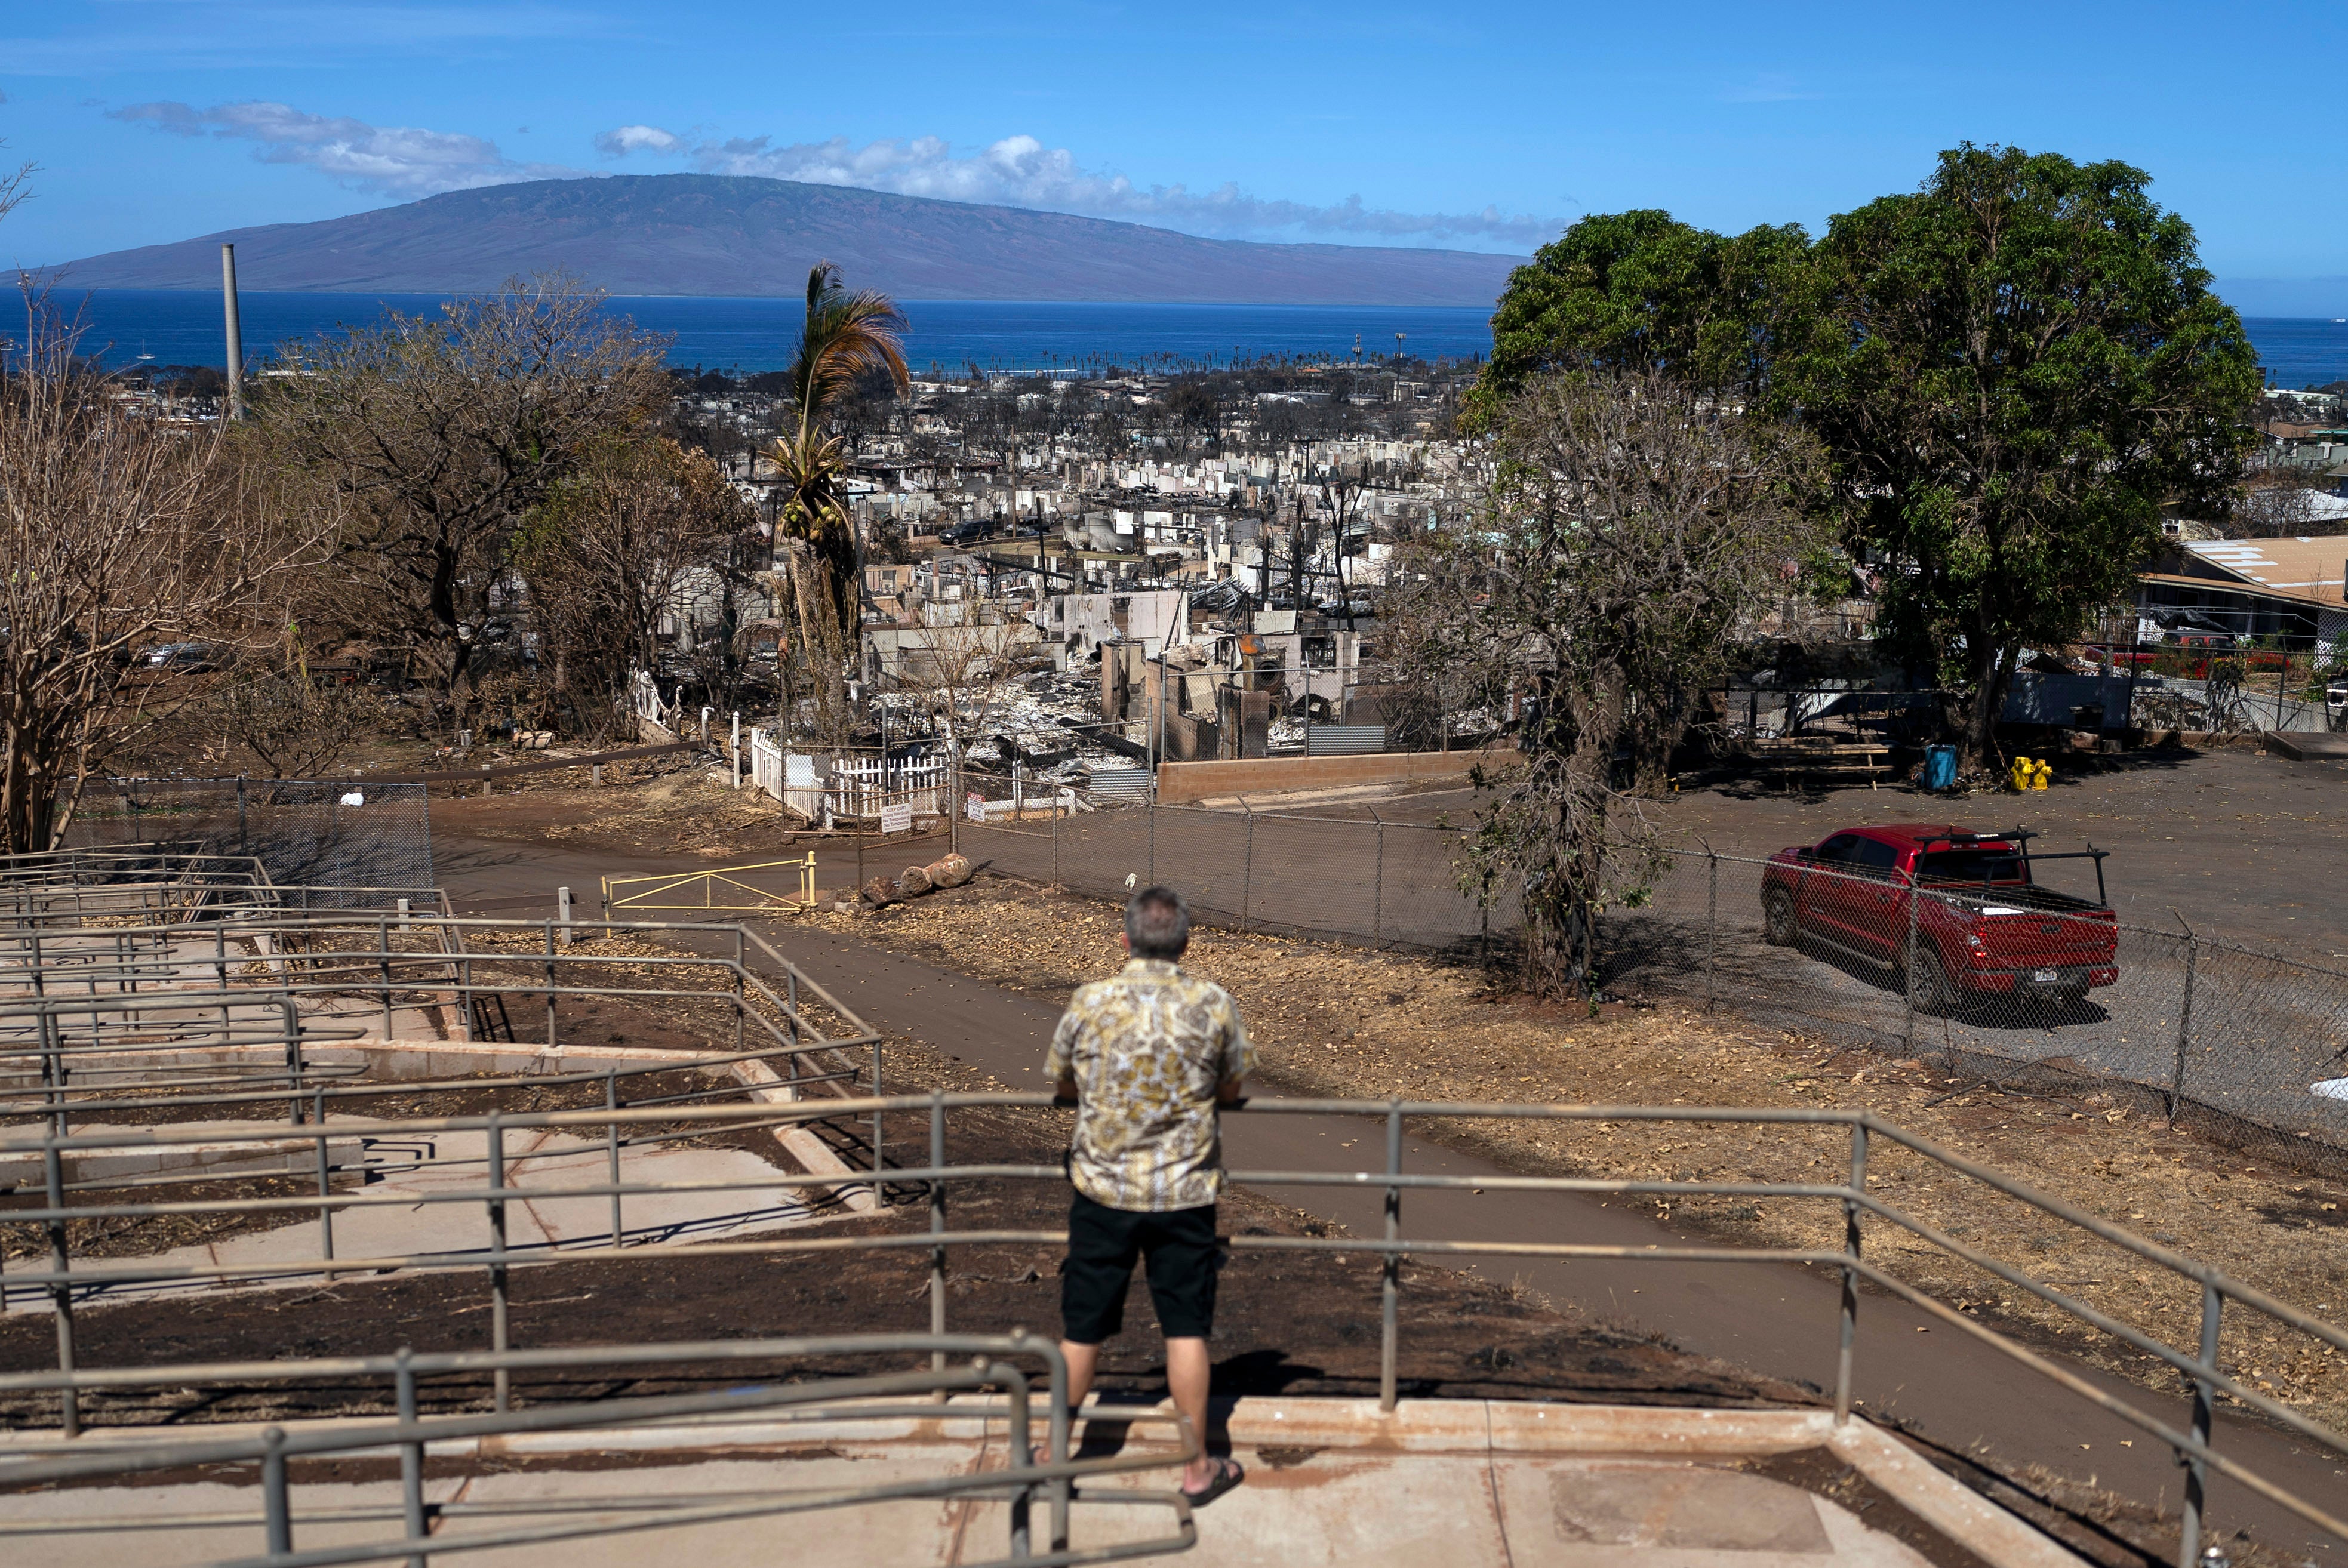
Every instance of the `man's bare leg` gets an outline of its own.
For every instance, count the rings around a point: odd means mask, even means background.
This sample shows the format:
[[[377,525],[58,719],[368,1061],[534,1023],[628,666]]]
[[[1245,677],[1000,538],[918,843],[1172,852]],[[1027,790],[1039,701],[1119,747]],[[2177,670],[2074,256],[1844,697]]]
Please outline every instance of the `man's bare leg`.
[[[1072,1412],[1081,1407],[1096,1374],[1100,1347],[1097,1345],[1082,1345],[1064,1339],[1059,1344],[1068,1369],[1068,1406]]]
[[[1211,1364],[1206,1340],[1200,1337],[1171,1337],[1167,1340],[1169,1386],[1177,1410],[1187,1419],[1203,1447],[1206,1436]],[[1070,1409],[1080,1408],[1097,1371],[1099,1347],[1063,1340],[1060,1345],[1068,1368]],[[1200,1491],[1216,1476],[1218,1466],[1203,1453],[1185,1469],[1182,1485],[1187,1491]]]
[[[1167,1373],[1170,1395],[1177,1410],[1185,1417],[1201,1446],[1201,1453],[1186,1467],[1182,1485],[1185,1491],[1200,1492],[1219,1474],[1219,1464],[1204,1453],[1211,1366],[1206,1339],[1200,1337],[1168,1337],[1167,1342]]]
[[[1063,1339],[1060,1346],[1068,1371],[1068,1409],[1071,1419],[1069,1437],[1071,1457],[1077,1444],[1074,1426],[1075,1412],[1081,1407],[1095,1376],[1100,1348],[1097,1345],[1083,1345]],[[1036,1440],[1031,1445],[1031,1453],[1035,1463],[1048,1462],[1049,1454],[1042,1434],[1036,1434]]]

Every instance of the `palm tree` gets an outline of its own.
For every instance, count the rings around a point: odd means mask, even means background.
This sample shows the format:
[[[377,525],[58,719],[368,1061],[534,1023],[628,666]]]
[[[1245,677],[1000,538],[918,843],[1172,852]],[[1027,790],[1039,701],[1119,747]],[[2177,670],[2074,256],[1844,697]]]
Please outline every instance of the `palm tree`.
[[[825,261],[809,269],[803,334],[789,373],[788,420],[771,454],[783,483],[778,530],[794,542],[792,579],[810,661],[835,666],[851,649],[860,629],[860,585],[857,579],[859,553],[840,485],[849,455],[841,434],[830,428],[833,405],[861,374],[885,370],[900,395],[910,388],[901,347],[907,322],[893,302],[877,292],[848,292],[834,264]],[[829,671],[819,678],[827,687],[838,675]]]

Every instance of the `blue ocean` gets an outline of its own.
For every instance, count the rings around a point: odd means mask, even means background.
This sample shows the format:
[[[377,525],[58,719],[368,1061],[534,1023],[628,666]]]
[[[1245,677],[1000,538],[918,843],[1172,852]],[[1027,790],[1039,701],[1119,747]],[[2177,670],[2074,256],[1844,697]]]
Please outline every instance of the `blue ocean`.
[[[905,301],[908,363],[916,370],[959,374],[973,364],[983,370],[1221,365],[1271,357],[1365,357],[1393,354],[1398,333],[1406,354],[1430,359],[1464,359],[1490,352],[1488,308],[1210,305]],[[608,309],[669,340],[673,365],[752,373],[787,366],[805,309],[793,298],[613,298]],[[203,291],[103,290],[57,296],[62,309],[78,309],[86,329],[84,350],[115,364],[224,364],[223,311],[218,294]],[[249,359],[344,326],[376,323],[386,309],[415,315],[437,309],[438,295],[243,292],[239,298],[242,342]]]
[[[1479,307],[1313,306],[907,301],[909,361],[918,372],[1017,369],[1182,368],[1278,357],[1344,359],[1391,354],[1396,347],[1426,359],[1464,359],[1489,353],[1488,311]],[[792,298],[613,298],[608,309],[669,340],[674,365],[748,373],[785,366],[803,306]],[[219,296],[204,291],[104,290],[58,296],[60,305],[79,311],[87,330],[85,350],[114,364],[224,364],[222,314]],[[264,357],[278,346],[378,320],[386,309],[414,314],[434,310],[441,295],[247,292],[240,297],[243,340],[248,356]],[[2348,321],[2248,317],[2244,324],[2274,385],[2295,388],[2348,380]]]

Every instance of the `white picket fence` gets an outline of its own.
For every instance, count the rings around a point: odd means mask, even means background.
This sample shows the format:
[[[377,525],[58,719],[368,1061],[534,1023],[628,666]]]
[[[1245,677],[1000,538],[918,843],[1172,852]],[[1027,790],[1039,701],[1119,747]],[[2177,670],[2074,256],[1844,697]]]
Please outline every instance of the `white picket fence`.
[[[778,802],[787,800],[785,754],[763,728],[752,727],[749,737],[750,779],[753,785]]]
[[[875,758],[832,759],[787,752],[763,727],[750,731],[751,783],[757,788],[813,822],[829,825],[837,818],[876,818],[886,805],[905,804],[916,815],[937,815],[947,810],[951,774],[943,759],[890,761]]]
[[[940,815],[948,808],[951,777],[945,760],[937,758],[891,762],[873,757],[834,762],[825,794],[826,804],[835,814],[860,817],[877,816],[884,805],[906,804],[918,815]]]

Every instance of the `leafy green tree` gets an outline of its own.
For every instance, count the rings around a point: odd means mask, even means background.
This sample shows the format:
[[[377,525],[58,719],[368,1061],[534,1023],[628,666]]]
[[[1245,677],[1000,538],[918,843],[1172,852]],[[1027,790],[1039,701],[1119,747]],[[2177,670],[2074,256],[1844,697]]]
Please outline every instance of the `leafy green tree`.
[[[1575,370],[1663,371],[1674,381],[1704,390],[1756,387],[1764,377],[1771,313],[1787,270],[1799,265],[1807,241],[1799,226],[1760,227],[1733,238],[1697,229],[1654,209],[1584,218],[1513,272],[1493,318],[1494,353],[1469,399],[1469,415],[1488,425],[1505,400],[1539,374]]]
[[[2125,600],[2159,538],[2159,506],[2178,499],[2206,518],[2225,516],[2248,445],[2260,373],[2237,314],[2210,292],[2190,226],[2147,198],[2148,176],[2127,165],[1967,145],[1947,152],[1919,192],[1885,198],[1834,220],[1799,275],[1801,293],[1781,315],[1772,397],[1818,437],[1830,466],[1823,502],[1851,541],[1883,567],[1878,636],[1915,668],[1933,670],[1948,703],[1945,718],[1969,761],[1985,755],[2022,648],[2077,641],[2102,609]]]

